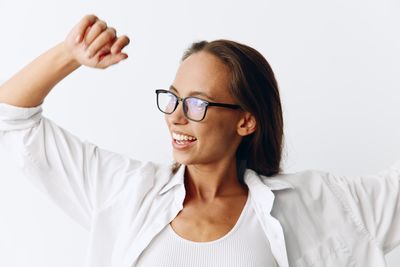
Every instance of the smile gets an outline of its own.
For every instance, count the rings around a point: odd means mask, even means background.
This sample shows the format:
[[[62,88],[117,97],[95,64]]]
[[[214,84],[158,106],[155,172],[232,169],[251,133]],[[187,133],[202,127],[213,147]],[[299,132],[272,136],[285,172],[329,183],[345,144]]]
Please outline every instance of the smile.
[[[191,147],[197,142],[197,138],[196,138],[193,136],[173,132],[172,135],[173,141],[172,139],[172,144],[174,148],[179,150],[183,150],[187,149]]]
[[[179,134],[174,132],[172,133],[172,137],[174,140],[181,141],[185,141],[190,140],[188,141],[193,141],[198,140],[193,136],[183,134]]]

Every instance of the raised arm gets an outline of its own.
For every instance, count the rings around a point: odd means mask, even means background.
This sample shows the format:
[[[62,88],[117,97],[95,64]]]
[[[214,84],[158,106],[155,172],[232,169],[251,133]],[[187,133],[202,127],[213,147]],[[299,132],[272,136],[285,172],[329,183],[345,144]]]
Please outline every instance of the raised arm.
[[[126,37],[116,38],[115,30],[94,16],[90,15],[84,17],[72,30],[65,40],[36,59],[4,84],[0,89],[0,152],[5,154],[14,162],[17,169],[41,191],[72,218],[86,229],[90,229],[94,213],[113,204],[129,183],[128,188],[140,188],[132,183],[139,183],[140,179],[130,179],[140,171],[141,163],[126,156],[103,149],[88,141],[81,139],[43,115],[41,103],[54,85],[80,66],[84,65],[97,68],[105,68],[118,62],[128,56],[120,51],[130,40]],[[143,192],[138,192],[138,197]]]
[[[66,39],[35,59],[2,85],[0,87],[0,103],[5,103],[20,107],[35,107],[43,103],[44,99],[55,85],[60,81],[82,65],[97,68],[106,68],[128,57],[126,53],[120,52],[129,42],[129,38],[126,36],[117,37],[115,29],[107,26],[105,22],[99,19],[94,15],[87,15],[71,30]]]

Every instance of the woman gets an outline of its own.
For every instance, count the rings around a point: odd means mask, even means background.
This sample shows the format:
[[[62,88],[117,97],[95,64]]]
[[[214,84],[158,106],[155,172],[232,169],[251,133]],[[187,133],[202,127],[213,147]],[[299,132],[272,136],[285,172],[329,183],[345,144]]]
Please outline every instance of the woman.
[[[90,232],[90,246],[85,266],[101,267],[166,266],[385,266],[384,255],[397,245],[400,239],[399,193],[400,163],[375,176],[357,177],[338,177],[322,171],[311,170],[289,174],[281,174],[280,163],[282,149],[283,121],[278,87],[271,68],[263,56],[250,47],[227,40],[194,43],[185,53],[171,88],[156,90],[157,106],[163,112],[172,138],[173,154],[176,165],[172,167],[148,162],[143,163],[101,148],[87,141],[82,141],[41,114],[44,99],[54,85],[82,65],[98,68],[106,68],[129,57],[121,50],[130,42],[127,36],[117,37],[115,30],[93,15],[87,15],[75,26],[65,40],[35,60],[0,87],[0,141],[27,177],[31,180],[69,215]]]

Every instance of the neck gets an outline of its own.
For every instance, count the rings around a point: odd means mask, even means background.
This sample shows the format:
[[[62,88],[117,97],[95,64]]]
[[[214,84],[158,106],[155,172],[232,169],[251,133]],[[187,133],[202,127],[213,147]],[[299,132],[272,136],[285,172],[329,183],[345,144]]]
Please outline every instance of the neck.
[[[185,184],[187,197],[208,202],[214,200],[219,197],[228,197],[237,195],[241,195],[247,192],[247,188],[238,181],[236,165],[236,159],[224,162],[220,162],[209,164],[195,164],[187,166],[185,174]]]

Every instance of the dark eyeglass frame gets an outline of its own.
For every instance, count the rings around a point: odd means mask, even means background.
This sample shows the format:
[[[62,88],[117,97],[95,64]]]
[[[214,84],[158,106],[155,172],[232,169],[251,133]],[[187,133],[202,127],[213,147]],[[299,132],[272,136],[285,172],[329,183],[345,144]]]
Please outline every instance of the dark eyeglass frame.
[[[203,120],[205,117],[209,106],[215,106],[227,108],[232,109],[241,109],[241,106],[236,104],[232,104],[222,103],[212,102],[205,100],[201,98],[190,96],[183,98],[179,97],[169,90],[161,89],[156,89],[155,92],[157,96],[156,98],[157,100],[157,106],[159,110],[163,113],[168,114],[168,115],[173,113],[176,109],[179,104],[179,102],[182,102],[183,106],[183,111],[186,118],[190,120],[198,122]],[[198,120],[194,120],[194,119],[188,117],[187,112],[188,108],[186,107],[185,100],[190,98],[202,101],[205,103],[205,108],[204,113],[202,118]],[[176,98],[175,105],[172,111],[170,112],[165,112],[160,108],[159,104],[159,100],[158,95],[161,93],[167,93],[172,95]]]

